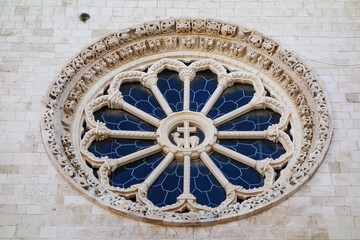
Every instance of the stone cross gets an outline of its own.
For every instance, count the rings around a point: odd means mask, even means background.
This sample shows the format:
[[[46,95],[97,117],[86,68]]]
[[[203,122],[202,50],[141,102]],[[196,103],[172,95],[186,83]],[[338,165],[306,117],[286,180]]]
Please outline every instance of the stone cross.
[[[184,134],[184,148],[190,148],[190,133],[195,133],[196,131],[196,127],[190,127],[189,121],[185,121],[183,127],[177,127],[177,131]]]

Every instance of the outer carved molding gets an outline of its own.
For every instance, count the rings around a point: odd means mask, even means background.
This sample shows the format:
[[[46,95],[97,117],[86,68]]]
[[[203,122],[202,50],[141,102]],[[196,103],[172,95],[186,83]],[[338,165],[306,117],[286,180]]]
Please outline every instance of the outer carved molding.
[[[63,176],[73,185],[87,196],[100,204],[127,216],[155,223],[179,225],[209,224],[233,220],[257,213],[287,198],[312,176],[322,161],[329,146],[332,133],[332,118],[327,96],[322,86],[311,69],[304,64],[300,59],[273,40],[257,32],[236,25],[208,19],[171,19],[147,23],[114,33],[85,48],[64,67],[51,86],[46,101],[45,111],[42,123],[42,135],[50,158]],[[179,72],[180,79],[184,82],[184,93],[190,87],[190,83],[198,70],[211,69],[218,77],[218,85],[216,90],[199,114],[206,115],[224,90],[236,82],[254,85],[256,93],[250,103],[218,118],[213,121],[214,131],[208,141],[189,153],[165,143],[160,132],[110,131],[102,122],[96,122],[92,113],[105,106],[114,109],[122,109],[161,129],[163,122],[127,103],[123,99],[119,88],[122,83],[137,81],[150,90],[168,117],[174,114],[157,87],[157,74],[165,68]],[[215,176],[226,191],[227,198],[219,207],[212,208],[197,204],[191,194],[182,194],[175,204],[159,208],[153,205],[146,197],[147,189],[172,160],[177,158],[184,158],[184,164],[192,158],[200,158]],[[261,188],[247,190],[231,184],[223,177],[209,157],[209,151],[216,151],[252,167],[265,176],[265,185]],[[143,183],[124,189],[109,186],[108,174],[120,166],[161,151],[166,155],[164,159]],[[148,139],[157,140],[158,144],[154,146],[118,159],[97,158],[87,149],[93,141],[101,141],[109,137]],[[280,158],[256,161],[220,145],[216,139],[266,139],[281,143],[286,151]],[[216,127],[249,111],[264,108],[269,108],[281,114],[280,122],[261,132],[244,132],[216,131]],[[99,169],[99,179],[95,178],[85,161]],[[82,122],[84,118],[89,129],[81,140]],[[292,125],[293,141],[285,132],[289,121]],[[281,177],[274,181],[275,170],[287,165],[281,173]],[[188,96],[184,95],[184,111],[189,109]],[[137,201],[126,200],[126,197],[136,195]],[[191,212],[182,213],[183,208],[191,209]],[[106,88],[108,95],[102,95]],[[240,203],[235,199],[244,199]],[[271,96],[265,95],[269,91]]]

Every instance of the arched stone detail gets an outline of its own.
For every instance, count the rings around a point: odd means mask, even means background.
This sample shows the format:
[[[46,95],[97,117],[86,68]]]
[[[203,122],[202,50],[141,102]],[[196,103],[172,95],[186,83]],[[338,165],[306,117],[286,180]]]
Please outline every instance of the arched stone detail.
[[[73,185],[87,196],[108,207],[124,215],[157,223],[175,225],[189,224],[191,225],[224,222],[251,215],[287,198],[312,176],[321,163],[329,146],[332,133],[332,117],[327,95],[313,71],[293,53],[285,49],[277,42],[255,31],[216,20],[194,19],[174,19],[145,23],[110,35],[85,48],[64,67],[49,89],[42,124],[42,133],[45,146],[50,158],[63,176]],[[119,88],[122,82],[137,81],[147,87],[156,95],[156,74],[165,68],[178,71],[183,82],[190,82],[197,70],[209,69],[218,75],[218,95],[235,82],[252,84],[257,93],[247,107],[238,111],[246,112],[252,109],[268,107],[282,115],[280,123],[260,133],[245,133],[246,137],[257,137],[280,142],[284,147],[287,153],[273,161],[265,160],[256,162],[253,167],[267,177],[262,189],[243,190],[226,183],[227,199],[218,208],[211,208],[197,204],[191,197],[180,199],[177,203],[158,209],[146,198],[147,184],[142,184],[126,189],[116,189],[108,185],[108,173],[127,161],[126,157],[119,159],[97,158],[87,150],[92,141],[117,136],[134,136],[145,139],[157,139],[156,134],[109,130],[101,123],[94,121],[93,112],[104,106],[117,109],[124,109],[156,126],[161,125],[158,120],[134,108],[123,100]],[[150,149],[138,152],[136,158],[162,150],[163,146],[159,143]],[[225,138],[244,137],[239,132],[217,132],[216,138]],[[290,120],[294,122],[293,130],[294,142],[284,132]],[[85,161],[99,168],[100,181],[93,176]],[[80,142],[81,123],[84,118],[89,129]],[[280,178],[274,182],[274,169],[279,169],[287,164]],[[162,107],[167,115],[171,115],[171,110],[159,96],[158,101],[163,102]],[[206,163],[208,157],[205,149],[199,149],[198,154]],[[165,158],[169,161],[176,156],[176,152],[169,149]],[[265,87],[272,89],[271,93],[281,99],[266,96]],[[218,144],[212,143],[211,147],[218,151],[226,151]],[[129,201],[126,196],[137,195],[138,202]],[[215,97],[204,110],[205,115],[217,97]],[[99,93],[99,89],[105,90],[108,86],[107,94],[103,95]],[[227,118],[234,118],[241,113],[234,112]],[[214,125],[220,124],[224,118],[214,120]],[[185,206],[190,212],[180,213]],[[245,200],[237,203],[236,198]],[[240,160],[242,156],[233,156]]]

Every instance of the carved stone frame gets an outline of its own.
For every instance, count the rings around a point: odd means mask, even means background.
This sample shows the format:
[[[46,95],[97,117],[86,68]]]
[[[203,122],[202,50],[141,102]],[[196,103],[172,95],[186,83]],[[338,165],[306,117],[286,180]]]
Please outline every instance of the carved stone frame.
[[[42,135],[50,158],[61,174],[73,185],[87,196],[101,205],[130,217],[154,223],[177,225],[211,224],[240,218],[257,213],[287,198],[312,176],[322,161],[329,146],[332,133],[332,119],[328,98],[321,84],[310,69],[296,56],[271,39],[259,33],[236,25],[208,19],[172,19],[146,23],[110,35],[85,48],[66,65],[51,86],[47,97],[44,117],[42,123]],[[283,121],[263,133],[263,137],[275,141],[279,140],[288,151],[285,155],[287,166],[282,172],[279,180],[267,182],[262,190],[256,189],[250,193],[233,188],[230,184],[226,188],[229,201],[213,209],[196,205],[189,198],[184,200],[192,211],[185,213],[173,212],[180,209],[185,205],[161,209],[152,206],[144,196],[146,186],[141,185],[128,191],[136,191],[138,202],[133,202],[115,193],[118,189],[114,189],[108,185],[107,176],[112,164],[106,159],[96,159],[87,150],[87,146],[96,138],[100,140],[112,134],[130,134],[109,131],[104,125],[95,122],[92,116],[92,112],[104,105],[115,108],[126,108],[131,112],[131,106],[125,106],[117,86],[127,79],[137,80],[153,91],[157,91],[154,77],[164,66],[178,71],[185,84],[194,74],[193,69],[207,67],[217,72],[219,85],[224,89],[235,81],[250,81],[258,92],[252,101],[252,109],[266,105],[276,111],[281,112]],[[271,175],[275,174],[265,161],[252,166],[258,170]],[[99,173],[100,181],[94,177],[91,170],[85,163],[85,159],[95,166],[101,166]],[[283,130],[291,119],[292,127],[293,145]],[[81,142],[81,125],[85,118],[90,129]],[[273,162],[272,167],[278,168],[284,164],[284,159]],[[277,99],[265,97],[263,85]],[[217,134],[218,138],[234,137],[230,132]],[[192,63],[192,67],[181,66],[181,62],[176,60]],[[169,112],[163,101],[158,99],[167,115]],[[153,152],[163,148],[161,144],[148,151]],[[104,90],[110,86],[108,95],[101,96]],[[223,151],[218,143],[210,147]],[[237,196],[246,199],[240,203],[235,201]],[[149,134],[146,138],[153,139],[157,135]],[[206,160],[205,151],[198,153]],[[141,72],[151,66],[147,73]],[[227,74],[225,68],[232,73]]]

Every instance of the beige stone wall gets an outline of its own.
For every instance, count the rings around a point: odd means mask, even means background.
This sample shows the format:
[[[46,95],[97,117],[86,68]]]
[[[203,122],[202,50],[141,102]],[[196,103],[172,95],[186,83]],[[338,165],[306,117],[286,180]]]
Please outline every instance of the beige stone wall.
[[[350,1],[282,1],[278,0],[260,1],[222,1],[218,0],[198,1],[173,0],[161,1],[132,1],[98,0],[94,1],[56,0],[0,0],[0,238],[6,239],[13,238],[37,239],[41,238],[78,239],[84,238],[107,239],[111,238],[126,239],[241,239],[310,239],[360,239],[360,30],[360,4],[358,0]],[[334,135],[330,149],[322,165],[312,179],[290,198],[274,208],[252,217],[223,225],[189,228],[162,227],[135,221],[114,214],[95,205],[77,192],[58,174],[45,153],[40,133],[40,120],[43,108],[42,100],[51,82],[68,60],[82,48],[108,33],[149,20],[183,16],[221,19],[257,30],[275,39],[304,58],[305,62],[315,70],[330,96],[334,119]],[[87,23],[80,22],[77,15],[87,11],[92,17]]]

